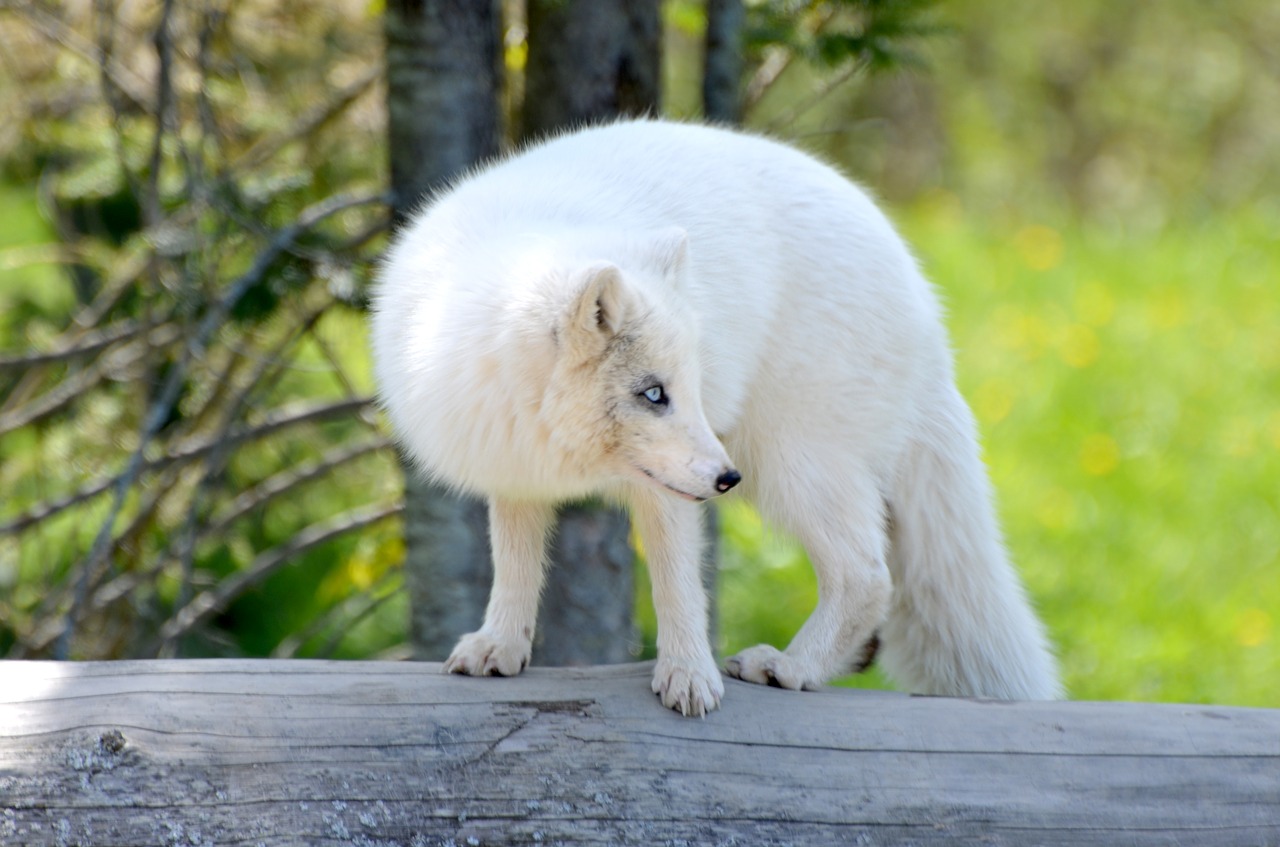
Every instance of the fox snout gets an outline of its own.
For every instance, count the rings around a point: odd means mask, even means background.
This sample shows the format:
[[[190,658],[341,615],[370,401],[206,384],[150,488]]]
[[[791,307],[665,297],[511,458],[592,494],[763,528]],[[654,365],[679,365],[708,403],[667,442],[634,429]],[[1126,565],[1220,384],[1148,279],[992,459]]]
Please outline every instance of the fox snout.
[[[715,482],[715,487],[718,492],[723,494],[730,490],[740,482],[742,478],[740,473],[735,469],[731,468],[718,476]]]

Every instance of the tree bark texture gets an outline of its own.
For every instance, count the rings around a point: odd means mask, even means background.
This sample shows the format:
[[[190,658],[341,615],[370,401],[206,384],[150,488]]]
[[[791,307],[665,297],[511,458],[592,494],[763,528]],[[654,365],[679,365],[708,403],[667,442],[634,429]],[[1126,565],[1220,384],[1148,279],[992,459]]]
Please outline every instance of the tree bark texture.
[[[391,187],[394,194],[393,216],[398,227],[423,198],[470,165],[497,154],[500,144],[500,17],[497,3],[490,0],[388,0],[385,17]],[[410,594],[411,618],[410,640],[415,657],[440,660],[446,657],[459,636],[478,627],[485,606],[491,574],[486,505],[478,499],[460,497],[424,479],[410,464],[402,461],[405,477],[406,584]]]
[[[592,504],[576,504],[563,508],[549,549],[552,565],[542,603],[533,652],[534,665],[572,665],[615,664],[635,659],[630,650],[635,640],[633,629],[635,555],[629,541],[629,522],[625,512]]]
[[[743,72],[743,31],[745,24],[745,11],[742,0],[707,0],[706,11],[707,24],[704,57],[703,95],[704,115],[710,121],[736,125],[741,119],[741,83]]]
[[[398,224],[427,194],[476,162],[493,156],[499,151],[501,136],[498,97],[501,81],[500,18],[497,0],[388,0],[385,17],[391,181]]]
[[[493,575],[488,532],[488,506],[482,499],[458,496],[425,480],[408,462],[402,463],[406,476],[404,531],[406,552],[404,577],[410,600],[410,642],[413,658],[440,662],[446,658],[461,635],[478,629],[482,621]]]
[[[605,120],[621,115],[659,114],[661,73],[661,24],[658,0],[529,0],[527,13],[529,54],[526,72],[523,136],[534,139],[556,130]]]
[[[1137,845],[1276,845],[1280,835],[1280,710],[1162,704],[974,701],[852,690],[786,691],[729,680],[722,708],[703,719],[688,719],[662,707],[649,688],[653,664],[531,670],[512,679],[447,676],[425,663],[201,660],[101,663],[0,662],[0,844],[27,847],[180,845],[709,845]]]

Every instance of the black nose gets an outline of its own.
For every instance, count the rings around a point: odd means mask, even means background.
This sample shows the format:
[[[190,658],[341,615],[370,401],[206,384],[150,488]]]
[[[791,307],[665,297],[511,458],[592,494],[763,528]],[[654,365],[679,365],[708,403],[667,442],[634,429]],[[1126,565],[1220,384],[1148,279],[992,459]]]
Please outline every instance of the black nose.
[[[735,486],[741,481],[741,476],[738,471],[731,469],[721,474],[717,479],[715,485],[718,492],[723,493],[728,491]]]

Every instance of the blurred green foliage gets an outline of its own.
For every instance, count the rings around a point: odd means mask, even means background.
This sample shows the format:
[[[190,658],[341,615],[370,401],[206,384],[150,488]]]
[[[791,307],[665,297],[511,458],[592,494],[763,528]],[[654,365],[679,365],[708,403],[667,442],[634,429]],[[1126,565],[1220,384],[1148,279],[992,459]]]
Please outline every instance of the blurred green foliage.
[[[852,75],[838,87],[813,64],[777,62],[747,121],[835,160],[884,199],[948,304],[960,384],[979,418],[1010,550],[1055,639],[1072,697],[1276,705],[1280,669],[1280,318],[1280,54],[1280,8],[1270,1],[1036,4],[951,0],[928,15],[929,36],[909,42],[920,68],[887,76]],[[249,4],[230,18],[222,46],[245,44],[208,85],[208,100],[227,121],[218,152],[255,161],[227,208],[274,229],[333,188],[382,180],[381,113],[375,97],[327,117],[313,110],[313,92],[353,84],[377,62],[375,6],[337,3],[321,15],[290,4]],[[0,134],[0,355],[48,348],[83,302],[84,291],[65,270],[80,263],[105,274],[139,247],[139,235],[99,230],[70,246],[51,196],[113,198],[121,183],[108,109],[92,105],[69,125],[70,104],[49,96],[39,113],[8,117]],[[231,605],[186,653],[368,656],[397,648],[406,624],[397,527],[386,522],[309,549]],[[784,645],[813,606],[816,588],[802,551],[731,499],[722,506],[719,647],[726,653],[760,641]],[[135,397],[119,386],[95,396],[82,413],[0,435],[1,523],[94,478],[128,446],[138,427]],[[197,572],[213,582],[242,571],[317,521],[397,492],[395,459],[382,450],[240,517],[197,549]],[[105,503],[92,502],[29,531],[0,537],[0,628],[36,625],[105,517]],[[370,389],[362,318],[344,305],[329,311],[289,351],[288,365],[254,403],[262,413],[300,399],[335,398]],[[292,253],[239,308],[230,341],[278,344],[318,268]],[[312,425],[293,439],[240,447],[217,478],[225,492],[251,488],[365,429],[333,422]],[[673,1],[668,36],[667,111],[695,116],[699,4]],[[96,97],[94,75],[73,57],[45,50],[49,66],[0,79],[0,98],[78,74],[86,103]],[[155,573],[150,596],[119,613],[169,614],[185,588],[180,567]],[[224,241],[220,280],[249,264],[256,243],[243,229],[220,229],[210,220],[205,238]],[[133,548],[143,557],[169,548],[183,521],[170,517]],[[147,123],[136,116],[123,158],[145,176]],[[791,3],[806,22],[843,14],[860,4]],[[637,655],[653,644],[652,613],[642,599]],[[180,156],[174,154],[163,185],[177,197]],[[299,117],[314,115],[313,135],[291,137]],[[821,52],[813,28],[790,33]],[[348,227],[336,227],[312,247],[332,245]],[[224,515],[228,502],[211,499],[205,515]],[[158,481],[181,489],[194,483],[180,475]],[[852,684],[883,684],[873,671]],[[199,383],[185,408],[199,409]],[[351,266],[358,286],[368,266]]]
[[[377,516],[394,514],[399,468],[374,425],[359,293],[387,221],[380,199],[386,183],[381,131],[377,22],[359,3],[113,4],[52,4],[34,0],[0,8],[0,199],[0,258],[0,617],[0,654],[102,658],[179,653],[186,655],[366,655],[400,643],[403,627],[376,611],[399,608],[396,527]]]
[[[853,62],[871,71],[894,69],[919,62],[918,49],[922,39],[940,31],[930,15],[938,0],[773,0],[745,4],[747,11],[743,45],[748,56],[759,62],[767,52],[780,50],[804,60],[827,72]]]

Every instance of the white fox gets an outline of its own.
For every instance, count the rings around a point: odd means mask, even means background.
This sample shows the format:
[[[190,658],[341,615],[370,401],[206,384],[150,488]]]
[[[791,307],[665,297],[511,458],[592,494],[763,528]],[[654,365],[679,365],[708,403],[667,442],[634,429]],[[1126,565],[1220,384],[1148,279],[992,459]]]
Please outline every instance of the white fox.
[[[648,555],[658,626],[654,691],[668,707],[699,716],[717,707],[725,689],[708,640],[706,601],[699,577],[699,502],[734,489],[804,544],[818,576],[818,606],[784,651],[760,644],[727,660],[732,677],[794,689],[815,687],[856,665],[879,642],[881,663],[898,685],[919,693],[1017,699],[1061,697],[1054,659],[1002,545],[969,410],[956,389],[939,304],[902,241],[868,197],[834,169],[788,146],[752,134],[646,119],[594,127],[550,140],[472,174],[430,201],[390,248],[375,289],[372,337],[378,393],[398,437],[426,474],[489,500],[495,579],[483,626],[460,640],[444,668],[457,673],[514,675],[528,664],[545,564],[545,542],[558,502],[597,493],[627,503]]]

